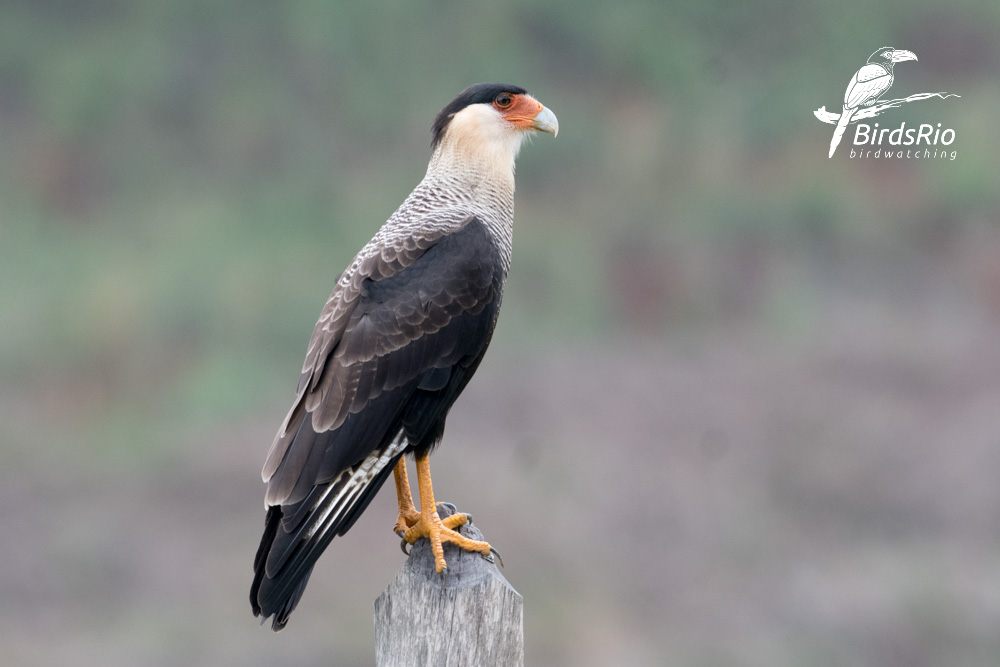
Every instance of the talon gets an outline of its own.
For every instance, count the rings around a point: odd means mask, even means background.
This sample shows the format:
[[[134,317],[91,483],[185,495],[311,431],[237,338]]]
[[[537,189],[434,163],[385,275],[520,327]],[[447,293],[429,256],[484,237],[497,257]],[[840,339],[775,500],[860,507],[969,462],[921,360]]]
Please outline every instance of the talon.
[[[400,547],[403,553],[407,556],[409,556],[409,552],[407,549],[408,544],[405,539],[401,539]]]
[[[490,549],[490,556],[492,562],[492,556],[495,555],[498,560],[501,567],[504,566],[502,557],[499,551],[495,548],[491,546]]]
[[[411,544],[423,536],[429,539],[437,573],[442,573],[447,567],[443,553],[443,543],[451,543],[466,551],[473,551],[487,555],[491,553],[491,546],[486,542],[474,540],[462,535],[453,529],[468,522],[468,515],[461,513],[453,514],[442,520],[436,510],[430,477],[428,458],[427,454],[417,455],[416,463],[421,502],[421,510],[418,521],[405,532],[403,540]]]

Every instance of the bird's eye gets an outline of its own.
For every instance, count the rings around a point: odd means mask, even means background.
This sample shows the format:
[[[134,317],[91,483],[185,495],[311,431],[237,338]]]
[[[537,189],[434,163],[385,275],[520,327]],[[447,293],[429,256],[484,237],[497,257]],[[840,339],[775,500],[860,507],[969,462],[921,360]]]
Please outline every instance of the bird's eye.
[[[503,109],[507,108],[511,106],[513,102],[513,97],[508,93],[501,93],[495,97],[494,103],[498,108]]]

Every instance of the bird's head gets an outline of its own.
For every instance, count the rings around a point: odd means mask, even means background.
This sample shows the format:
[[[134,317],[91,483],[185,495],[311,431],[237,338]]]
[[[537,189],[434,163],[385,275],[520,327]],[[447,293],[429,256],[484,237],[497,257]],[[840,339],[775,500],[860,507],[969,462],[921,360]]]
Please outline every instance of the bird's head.
[[[555,136],[558,131],[558,121],[555,114],[518,86],[495,83],[482,83],[471,86],[463,91],[438,114],[433,124],[432,148],[436,154],[449,152],[467,159],[484,160],[513,170],[513,162],[525,138],[533,132],[546,132]]]
[[[896,63],[909,60],[917,61],[917,57],[914,53],[904,50],[897,50],[890,47],[881,47],[870,56],[867,63],[878,64]]]

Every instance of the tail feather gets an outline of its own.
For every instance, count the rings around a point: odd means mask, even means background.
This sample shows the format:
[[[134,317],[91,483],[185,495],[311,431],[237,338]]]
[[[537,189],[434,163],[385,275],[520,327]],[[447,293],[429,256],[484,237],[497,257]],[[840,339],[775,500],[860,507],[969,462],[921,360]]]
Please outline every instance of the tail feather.
[[[329,483],[321,485],[298,504],[269,506],[265,522],[265,530],[254,561],[254,578],[249,596],[254,614],[262,617],[262,622],[273,616],[272,629],[277,631],[283,628],[302,595],[316,561],[335,536],[344,534],[353,524],[374,497],[392,470],[406,446],[405,440],[399,439],[373,454]],[[300,505],[309,504],[309,509]]]
[[[829,156],[831,159],[840,141],[857,108],[850,108],[844,107],[843,111],[838,121],[830,144]]]

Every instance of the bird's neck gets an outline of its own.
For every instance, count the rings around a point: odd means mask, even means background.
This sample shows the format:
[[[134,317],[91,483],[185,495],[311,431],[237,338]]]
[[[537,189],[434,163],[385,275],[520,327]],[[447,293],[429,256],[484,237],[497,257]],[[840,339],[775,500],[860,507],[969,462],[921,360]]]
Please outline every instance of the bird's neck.
[[[484,150],[480,147],[469,147],[461,142],[445,141],[435,148],[424,179],[411,196],[414,204],[420,202],[429,208],[457,210],[463,216],[474,215],[487,226],[498,247],[509,263],[512,242],[514,205],[514,161],[518,147],[496,147],[492,150]]]
[[[475,160],[470,160],[445,152],[438,146],[435,150],[424,178],[389,219],[370,244],[374,249],[382,237],[425,232],[430,227],[446,232],[458,229],[473,216],[486,226],[502,258],[504,274],[510,265],[513,227],[514,185],[512,165],[505,173]]]
[[[465,193],[476,200],[489,200],[482,203],[494,203],[493,199],[497,197],[512,197],[514,190],[514,164],[520,142],[480,142],[473,145],[472,141],[449,137],[436,147],[428,166],[425,181],[446,182],[458,192]]]

